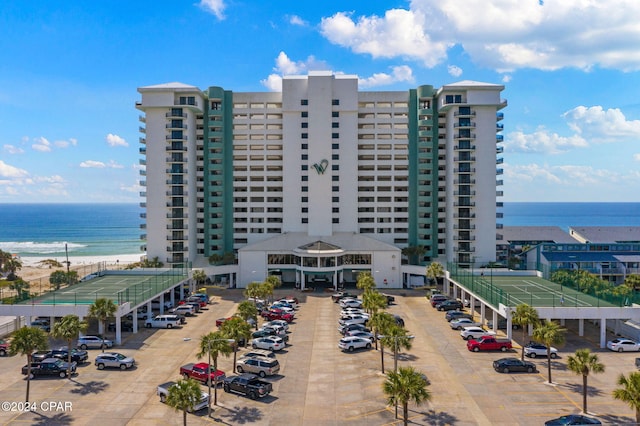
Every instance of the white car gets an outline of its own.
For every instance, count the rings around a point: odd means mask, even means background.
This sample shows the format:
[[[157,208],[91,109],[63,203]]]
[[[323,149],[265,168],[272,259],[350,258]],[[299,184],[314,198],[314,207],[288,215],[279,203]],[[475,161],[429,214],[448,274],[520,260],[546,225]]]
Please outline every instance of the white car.
[[[366,322],[367,321],[369,320],[369,315],[367,314],[344,314],[346,315],[341,315],[340,320],[348,320],[353,319],[364,318]]]
[[[129,357],[120,353],[112,352],[106,352],[100,354],[96,356],[94,363],[100,371],[105,368],[118,368],[121,370],[125,370],[134,366],[135,364],[135,360],[133,357]]]
[[[284,328],[285,331],[289,329],[289,325],[286,321],[282,320],[272,320],[268,322],[263,323],[263,327],[278,326]]]
[[[264,325],[259,329],[262,330],[267,331],[277,336],[281,336],[286,335],[286,331],[284,327],[279,326],[275,324],[271,324],[273,325]]]
[[[341,319],[339,320],[339,324],[340,326],[344,326],[354,324],[366,324],[368,321],[368,317],[360,316],[358,317],[347,319]]]
[[[295,308],[298,308],[299,306],[296,300],[292,298],[282,298],[284,299],[280,299],[275,303],[280,302],[285,302],[291,305]]]
[[[364,309],[360,308],[348,307],[344,308],[343,308],[340,313],[341,315],[352,314],[364,314],[366,313]]]
[[[282,338],[274,336],[265,337],[257,338],[252,340],[252,349],[264,349],[272,351],[277,351],[285,348],[285,343]]]
[[[362,301],[358,299],[350,298],[347,298],[340,300],[339,304],[342,308],[351,307],[359,308],[362,307]]]
[[[76,346],[83,350],[90,348],[110,348],[113,346],[113,342],[111,340],[103,339],[98,336],[82,336],[78,338]]]
[[[461,337],[465,340],[476,339],[482,336],[489,335],[495,335],[496,333],[492,331],[487,331],[480,327],[476,326],[467,327],[463,328],[460,332]]]
[[[372,342],[368,339],[360,337],[354,336],[346,336],[339,340],[338,346],[341,350],[346,351],[352,352],[356,349],[364,348],[370,350]]]
[[[475,327],[473,326],[479,327],[482,325],[468,318],[458,318],[460,319],[452,320],[449,324],[452,329],[459,330],[461,330],[466,327]]]
[[[547,357],[547,350],[546,345],[533,342],[531,342],[524,347],[524,354],[529,357],[533,358],[540,357]],[[558,357],[558,350],[552,346],[550,349],[550,357],[554,359]]]
[[[374,342],[375,338],[374,334],[373,333],[361,330],[355,330],[347,332],[346,336],[352,336],[364,338],[368,339],[372,342]]]
[[[613,351],[621,352],[628,351],[640,351],[640,343],[634,341],[629,339],[619,338],[607,342],[607,348]]]

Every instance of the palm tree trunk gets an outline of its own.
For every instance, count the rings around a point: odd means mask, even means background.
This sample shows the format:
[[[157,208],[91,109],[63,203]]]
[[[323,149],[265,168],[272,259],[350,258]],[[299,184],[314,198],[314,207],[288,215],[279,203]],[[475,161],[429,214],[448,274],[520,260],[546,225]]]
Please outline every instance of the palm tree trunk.
[[[640,424],[640,409],[636,409],[636,423],[639,424]]]
[[[521,356],[521,360],[524,361],[525,351],[524,353],[525,343],[525,339],[526,335],[525,328],[526,326],[523,325],[522,340]]]
[[[183,410],[183,425],[186,426],[187,426],[187,411],[185,410]]]
[[[403,422],[405,426],[409,425],[408,424],[408,402],[403,402]]]
[[[383,374],[385,373],[384,362],[384,348],[382,342],[380,344],[381,362],[381,369]]]
[[[72,356],[71,348],[71,344],[72,342],[70,338],[69,340],[67,340],[68,346],[67,344],[68,356],[68,360],[67,377],[70,381],[71,379],[71,354]]]
[[[27,364],[27,379],[26,396],[25,401],[28,402],[29,402],[30,379],[31,373],[31,361],[29,355],[27,358],[28,363]]]
[[[551,360],[550,351],[549,347],[547,347],[547,351],[548,369],[548,381],[550,385],[552,383],[551,370]]]
[[[587,383],[588,377],[587,375],[583,375],[583,411],[586,415],[587,411]]]

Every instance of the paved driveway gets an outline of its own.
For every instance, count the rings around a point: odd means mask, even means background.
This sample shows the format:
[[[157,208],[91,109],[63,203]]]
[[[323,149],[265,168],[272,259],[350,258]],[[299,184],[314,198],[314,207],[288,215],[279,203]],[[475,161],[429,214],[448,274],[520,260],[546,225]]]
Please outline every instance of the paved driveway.
[[[400,356],[399,365],[412,365],[426,374],[431,381],[432,401],[419,407],[411,406],[410,419],[414,425],[541,425],[547,419],[568,413],[580,412],[582,378],[566,370],[566,358],[577,348],[586,346],[597,352],[607,367],[607,373],[589,377],[589,409],[613,425],[631,421],[632,411],[611,397],[617,375],[633,371],[635,354],[621,354],[598,350],[594,343],[598,328],[586,326],[587,338],[579,338],[570,330],[567,344],[560,352],[560,358],[553,361],[553,386],[546,385],[546,360],[534,360],[541,372],[533,374],[498,374],[491,369],[491,361],[506,355],[502,353],[472,353],[467,351],[463,340],[446,323],[443,313],[431,308],[420,291],[395,291],[396,303],[389,311],[402,315],[413,338],[413,350]],[[401,424],[394,416],[394,407],[387,407],[381,389],[382,381],[380,353],[374,349],[345,354],[338,350],[337,320],[339,308],[325,293],[299,293],[303,300],[295,322],[290,329],[290,345],[278,355],[282,374],[269,379],[274,385],[274,394],[256,401],[219,390],[217,406],[211,420],[206,417],[206,411],[188,415],[188,424],[269,425],[368,425]],[[242,299],[241,290],[224,290],[209,309],[190,319],[183,328],[170,330],[143,330],[136,336],[131,336],[116,350],[136,356],[138,367],[130,371],[99,371],[91,364],[79,367],[79,374],[71,380],[57,379],[35,379],[31,385],[31,401],[70,402],[72,411],[63,406],[31,413],[0,412],[0,424],[155,425],[181,425],[183,416],[160,402],[155,394],[157,384],[177,378],[180,365],[195,361],[199,337],[215,329],[215,319],[233,314],[237,301]],[[23,357],[0,358],[0,399],[15,402],[24,400],[25,382],[20,374]],[[232,358],[220,358],[219,367],[231,375]],[[391,354],[385,354],[385,368],[394,368]],[[90,350],[91,362],[98,351]]]

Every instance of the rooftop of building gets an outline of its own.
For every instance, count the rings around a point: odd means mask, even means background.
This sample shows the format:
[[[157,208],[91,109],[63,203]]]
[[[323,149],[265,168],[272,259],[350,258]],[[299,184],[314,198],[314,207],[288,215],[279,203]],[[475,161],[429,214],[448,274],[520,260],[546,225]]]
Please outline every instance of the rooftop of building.
[[[513,244],[524,243],[540,243],[544,242],[561,244],[562,243],[575,243],[580,242],[560,227],[554,226],[504,226],[500,233],[503,235],[503,241]]]
[[[640,242],[640,227],[626,226],[593,226],[589,227],[569,227],[569,234],[576,240],[582,243],[622,243],[631,242],[636,243]]]

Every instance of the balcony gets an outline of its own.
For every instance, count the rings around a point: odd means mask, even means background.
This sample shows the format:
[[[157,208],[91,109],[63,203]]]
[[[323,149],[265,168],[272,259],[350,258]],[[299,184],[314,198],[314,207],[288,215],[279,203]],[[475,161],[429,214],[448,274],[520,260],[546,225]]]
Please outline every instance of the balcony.
[[[138,194],[142,197],[146,197],[147,193],[146,195],[146,191],[143,191]]]
[[[475,241],[475,236],[467,235],[466,236],[460,235],[454,235],[453,240],[456,241]]]
[[[460,167],[458,168],[454,168],[454,173],[475,173],[476,171],[476,169],[472,167]]]
[[[170,253],[179,252],[186,252],[188,251],[188,247],[184,246],[175,246],[171,247],[167,247],[166,250],[166,251]]]
[[[171,235],[167,235],[166,238],[167,241],[187,241],[187,236],[185,235],[177,236]]]
[[[460,132],[456,134],[454,134],[454,139],[475,139],[476,136],[475,133],[467,132]]]
[[[181,169],[175,168],[177,169],[166,169],[166,173],[171,174],[179,175],[183,174],[187,174],[187,170],[185,169]]]
[[[140,122],[145,123],[146,123],[146,117],[143,115],[138,115],[140,116],[138,118]]]
[[[475,218],[475,213],[472,213],[469,212],[465,213],[454,213],[453,217],[456,218],[470,219]]]
[[[504,130],[504,124],[498,123],[496,123],[496,132],[500,132]]]
[[[467,116],[471,117],[476,115],[476,112],[472,110],[468,111],[466,111],[460,112],[461,111],[454,112],[454,117],[467,117]]]
[[[140,137],[139,139],[139,143],[142,144],[146,144],[146,138],[144,137]]]
[[[184,130],[188,129],[188,125],[181,123],[167,123],[165,126],[166,129],[180,129]]]
[[[455,202],[453,203],[454,207],[474,207],[476,203],[472,201],[465,201],[463,202]]]
[[[468,156],[460,155],[462,156],[458,156],[454,157],[454,162],[474,162],[476,161],[476,157],[474,156]]]
[[[502,164],[504,163],[504,159],[501,157],[496,159],[496,163],[497,165]]]
[[[496,154],[502,154],[504,152],[504,148],[503,146],[499,146],[497,147],[496,148]]]
[[[165,115],[165,117],[170,118],[172,117],[188,119],[188,114],[181,111],[170,111],[172,112],[167,112]]]
[[[166,227],[167,230],[187,230],[188,228],[189,227],[185,224],[181,225],[175,224],[167,224]]]
[[[454,184],[459,185],[472,185],[476,183],[476,180],[474,179],[455,179],[454,182]]]
[[[499,134],[500,135],[496,135],[496,141],[499,143],[504,141],[504,136]]]
[[[182,144],[177,144],[173,143],[171,144],[166,146],[166,151],[173,151],[186,152],[188,151],[187,146]]]
[[[143,187],[146,187],[146,182],[145,180],[141,180],[140,182],[139,180],[139,185]]]
[[[146,135],[146,128],[141,126],[139,128],[139,132],[141,133],[145,133]]]
[[[146,170],[142,169],[140,170],[139,171],[139,175],[142,176],[146,176]]]
[[[503,120],[504,118],[504,113],[500,112],[496,113],[496,120],[499,121]]]
[[[476,126],[475,122],[470,122],[466,123],[454,123],[454,128],[475,128]]]
[[[502,191],[496,191],[496,197],[500,197],[504,196],[504,192]]]
[[[188,139],[187,135],[183,135],[180,137],[174,137],[174,135],[166,135],[166,140],[184,140],[184,141],[188,140]]]
[[[145,166],[146,166],[146,159],[139,159],[139,164]]]
[[[182,191],[182,187],[178,185],[177,189],[181,189],[180,190],[174,191],[175,190],[170,191],[166,191],[166,195],[168,196],[175,197],[179,197],[188,196],[188,191]]]
[[[496,175],[500,175],[504,174],[504,170],[502,168],[498,168],[497,170],[496,168]]]
[[[453,228],[455,230],[475,230],[476,228],[476,227],[474,224],[462,225],[457,224],[459,225],[454,225]]]
[[[139,205],[139,207],[144,208],[146,208],[146,202],[140,202]]]
[[[146,147],[140,147],[139,149],[139,153],[143,155],[146,155]]]
[[[474,190],[466,190],[464,191],[454,191],[454,196],[474,196],[476,195],[476,191]]]
[[[143,219],[146,219],[147,215],[146,213],[140,213],[139,217]]]

